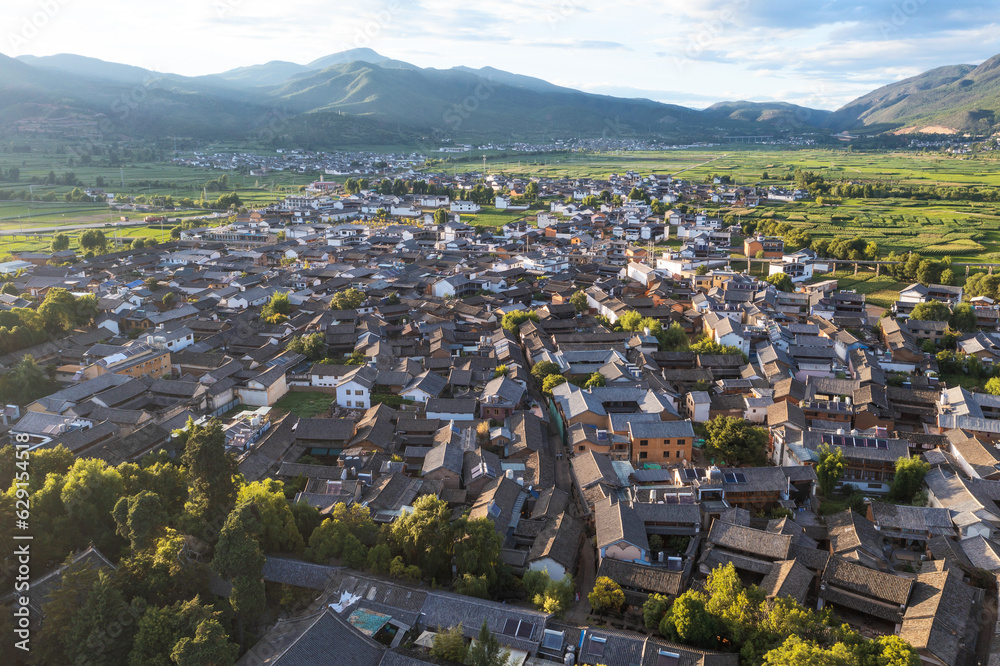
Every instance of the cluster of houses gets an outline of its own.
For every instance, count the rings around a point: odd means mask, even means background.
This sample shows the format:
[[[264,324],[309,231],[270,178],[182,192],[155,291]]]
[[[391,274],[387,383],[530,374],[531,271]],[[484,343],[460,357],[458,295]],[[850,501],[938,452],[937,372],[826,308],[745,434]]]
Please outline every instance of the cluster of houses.
[[[34,448],[64,445],[75,455],[120,463],[174,447],[174,430],[218,417],[245,479],[307,480],[298,498],[329,514],[337,503],[364,504],[379,524],[391,523],[429,493],[459,512],[491,520],[502,542],[502,559],[518,573],[539,570],[584,581],[605,575],[620,584],[634,613],[651,593],[676,597],[727,563],[771,597],[787,596],[814,608],[828,608],[867,635],[899,634],[930,664],[972,664],[995,622],[980,586],[981,572],[1000,573],[1000,397],[940,383],[936,359],[919,345],[943,335],[942,327],[905,318],[916,302],[962,300],[960,288],[914,285],[903,291],[894,314],[874,328],[863,295],[840,290],[832,279],[787,292],[704,257],[669,264],[615,230],[650,227],[653,241],[671,227],[688,242],[728,248],[728,233],[716,220],[673,213],[657,224],[641,202],[609,211],[555,202],[536,227],[503,228],[486,235],[454,219],[437,225],[422,211],[413,224],[353,225],[312,222],[268,211],[250,213],[231,226],[189,230],[176,242],[56,266],[23,261],[11,283],[22,296],[0,294],[1,308],[30,307],[54,288],[99,296],[95,326],[0,359],[9,368],[26,353],[55,369],[60,389],[29,404],[4,409],[3,431]],[[270,557],[264,578],[311,589],[318,595],[308,613],[277,625],[243,663],[295,664],[337,651],[358,665],[420,660],[399,650],[403,635],[420,638],[461,622],[471,638],[484,621],[516,657],[613,665],[736,664],[736,655],[705,652],[632,632],[575,625],[544,613],[328,566]],[[767,466],[738,468],[706,455],[703,424],[719,416],[741,418],[768,429]],[[825,446],[844,452],[842,486],[851,485],[866,497],[865,509],[820,517],[815,467]],[[898,506],[887,501],[898,459],[927,460],[926,506]],[[631,312],[716,343],[715,353],[663,349],[655,330],[613,330]],[[959,337],[958,346],[988,364],[1000,357],[996,326],[983,317],[980,331]],[[282,409],[282,400],[299,391],[327,396],[330,408],[309,419]],[[531,369],[549,362],[568,380],[543,395]],[[264,322],[260,310],[278,293],[288,295],[288,316]],[[319,359],[288,349],[294,338],[318,335],[323,342]],[[749,238],[768,256],[787,258],[779,239]],[[350,288],[364,297],[352,310],[335,309],[334,300]],[[504,314],[533,311],[515,331],[502,328]],[[614,177],[622,190],[643,178],[627,174]],[[286,214],[304,205],[289,199]]]

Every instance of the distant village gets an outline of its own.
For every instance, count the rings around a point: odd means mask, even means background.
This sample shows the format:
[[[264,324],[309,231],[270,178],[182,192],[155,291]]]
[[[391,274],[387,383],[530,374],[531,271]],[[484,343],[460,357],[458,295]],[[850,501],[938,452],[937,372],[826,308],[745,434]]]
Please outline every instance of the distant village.
[[[392,524],[423,495],[436,495],[456,513],[490,520],[502,541],[502,560],[517,572],[546,571],[553,581],[572,574],[585,595],[600,576],[621,586],[627,611],[639,614],[651,594],[672,598],[701,587],[710,571],[729,564],[770,598],[789,597],[812,608],[828,609],[867,637],[896,635],[913,645],[926,665],[974,664],[994,634],[1000,534],[1000,397],[941,382],[937,358],[923,345],[945,337],[948,324],[907,317],[919,304],[962,302],[962,287],[915,283],[903,291],[888,318],[871,317],[863,294],[839,289],[829,261],[810,250],[786,251],[782,238],[753,234],[733,248],[734,228],[703,209],[802,200],[808,192],[629,172],[603,180],[518,178],[482,173],[420,177],[441,191],[491,190],[488,203],[436,194],[351,193],[324,177],[279,204],[238,214],[220,226],[186,227],[173,242],[81,259],[72,253],[25,253],[0,267],[17,293],[0,293],[0,309],[35,307],[53,289],[98,296],[95,325],[0,358],[7,369],[27,355],[54,369],[59,390],[1,415],[6,436],[35,450],[63,445],[75,456],[119,464],[173,446],[177,430],[219,418],[243,479],[306,480],[297,497],[329,515],[337,504],[366,506],[377,524]],[[340,567],[269,556],[264,579],[307,588],[318,601],[307,621],[280,622],[240,663],[302,664],[320,644],[354,651],[358,666],[401,663],[393,640],[413,629],[439,632],[461,621],[472,638],[484,620],[520,663],[599,663],[608,666],[736,665],[739,655],[701,650],[631,630],[593,624]],[[362,174],[384,161],[401,177],[425,162],[423,155],[258,156],[201,155],[179,163],[219,168]],[[751,464],[709,453],[710,425],[724,417],[764,430],[766,442]],[[958,336],[957,350],[990,367],[1000,361],[999,312],[989,298],[975,298],[978,330]],[[823,507],[816,467],[832,452],[844,457],[836,490],[860,495],[859,505],[831,512]],[[889,501],[899,461],[915,459],[929,464],[915,502]],[[299,393],[323,394],[330,404],[312,418],[281,408]],[[735,250],[790,279],[790,292],[748,272]],[[525,219],[487,228],[469,219],[483,210],[521,212]],[[994,585],[976,585],[986,571]]]

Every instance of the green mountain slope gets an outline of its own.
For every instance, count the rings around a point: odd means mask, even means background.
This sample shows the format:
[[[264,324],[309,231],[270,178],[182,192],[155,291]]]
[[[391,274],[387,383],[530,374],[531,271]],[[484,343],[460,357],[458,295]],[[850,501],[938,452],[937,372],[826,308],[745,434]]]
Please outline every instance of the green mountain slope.
[[[715,104],[705,109],[704,113],[714,118],[751,123],[763,123],[779,129],[791,127],[796,128],[821,127],[830,115],[829,111],[813,109],[784,102],[770,102],[760,103],[745,101],[728,101]]]
[[[829,116],[826,126],[841,130],[864,128],[893,130],[898,129],[922,130],[939,128],[955,131],[991,132],[1000,122],[1000,56],[995,56],[978,66],[960,65],[937,68],[916,76],[880,88],[851,102]]]

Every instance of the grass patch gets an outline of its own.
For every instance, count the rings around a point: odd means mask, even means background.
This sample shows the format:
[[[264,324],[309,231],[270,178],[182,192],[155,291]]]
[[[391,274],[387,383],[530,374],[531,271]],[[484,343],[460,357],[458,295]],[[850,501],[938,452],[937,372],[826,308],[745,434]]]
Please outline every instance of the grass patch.
[[[379,394],[373,393],[371,396],[372,405],[379,404],[384,404],[391,407],[397,407],[403,405],[412,405],[417,404],[415,401],[403,398],[401,396],[389,394]]]
[[[300,418],[311,418],[328,412],[335,398],[330,394],[315,392],[289,392],[273,406],[277,409],[289,412]]]

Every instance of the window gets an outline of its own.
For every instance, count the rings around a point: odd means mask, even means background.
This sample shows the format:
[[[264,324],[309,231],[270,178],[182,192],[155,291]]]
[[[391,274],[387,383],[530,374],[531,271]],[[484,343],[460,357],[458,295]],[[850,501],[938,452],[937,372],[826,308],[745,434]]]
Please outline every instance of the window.
[[[578,448],[579,451],[585,451],[586,449],[587,448],[583,445],[580,445]]]
[[[670,456],[670,452],[668,451],[663,451],[662,453],[662,457],[665,458],[669,458]]]
[[[670,446],[671,444],[671,440],[669,439],[664,439],[663,444],[665,446]]]
[[[646,452],[640,452],[639,454],[639,458],[641,459],[645,459],[648,457],[648,453]]]
[[[677,450],[676,452],[676,456],[677,458],[681,458],[682,456],[682,452],[681,450]]]
[[[643,439],[641,440],[640,441],[640,446],[648,446],[648,442],[649,443],[647,439]]]

